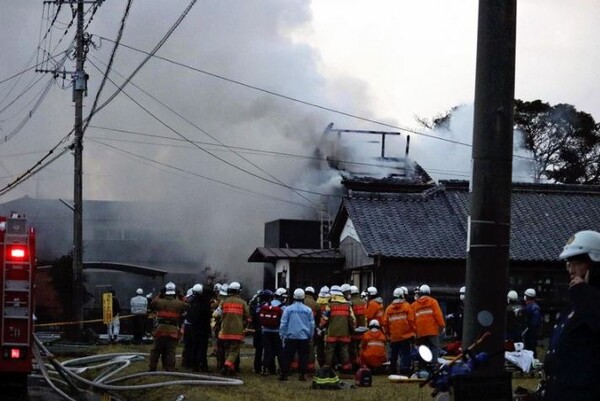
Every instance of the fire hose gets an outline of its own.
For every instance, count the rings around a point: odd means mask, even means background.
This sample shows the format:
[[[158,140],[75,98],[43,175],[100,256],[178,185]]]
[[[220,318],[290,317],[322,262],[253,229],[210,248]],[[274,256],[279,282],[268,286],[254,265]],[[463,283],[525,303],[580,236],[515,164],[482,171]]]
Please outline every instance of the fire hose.
[[[43,377],[54,390],[70,401],[77,401],[58,388],[54,382],[56,379],[51,377],[51,373],[59,374],[69,386],[77,391],[82,391],[75,383],[80,383],[97,390],[115,392],[145,389],[176,385],[203,385],[220,386],[243,385],[242,379],[224,378],[202,374],[175,372],[143,372],[116,377],[118,373],[130,366],[132,362],[144,360],[149,354],[145,353],[121,353],[103,354],[74,359],[60,363],[38,338],[34,335],[35,346],[34,355]],[[127,380],[147,376],[164,376],[171,379],[153,383],[130,385],[116,385]],[[92,380],[85,379],[81,374],[93,369],[102,369],[98,375]],[[45,363],[43,355],[48,359],[49,365]]]

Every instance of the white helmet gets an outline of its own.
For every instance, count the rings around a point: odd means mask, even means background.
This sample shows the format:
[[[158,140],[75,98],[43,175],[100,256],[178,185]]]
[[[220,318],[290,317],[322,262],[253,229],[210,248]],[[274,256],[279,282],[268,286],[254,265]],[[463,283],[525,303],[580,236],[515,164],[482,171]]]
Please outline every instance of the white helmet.
[[[371,319],[373,320],[369,321],[368,327],[369,329],[376,328],[380,328],[380,324],[378,320],[376,319]]]
[[[531,288],[529,288],[525,290],[524,295],[530,298],[534,298],[536,297],[536,293],[535,289]]]
[[[431,294],[431,292],[430,287],[426,284],[424,284],[420,286],[419,289],[420,294],[427,295]]]
[[[358,287],[354,285],[352,285],[350,289],[351,294],[358,294],[360,293]]]
[[[329,296],[329,287],[325,286],[322,286],[320,290],[318,296],[324,298]]]
[[[512,290],[510,290],[507,295],[507,301],[510,302],[516,302],[518,299],[518,295],[516,291]]]
[[[280,287],[275,291],[274,295],[278,297],[284,297],[286,295],[287,291],[285,288]]]
[[[305,292],[303,289],[299,288],[298,288],[294,290],[293,296],[294,300],[304,300],[305,298]]]
[[[315,289],[311,286],[307,286],[304,290],[305,293],[309,293],[313,294],[315,293]]]
[[[192,287],[192,291],[195,293],[199,294],[203,292],[203,288],[202,284],[196,284]]]
[[[141,288],[139,288],[136,290],[136,294],[141,295],[143,294],[143,289]]]
[[[367,288],[367,293],[369,296],[373,296],[377,295],[378,292],[376,287],[372,286],[371,286]]]
[[[189,288],[186,293],[186,297],[190,297],[193,293],[193,292],[192,288]]]
[[[221,290],[221,286],[223,286],[219,283],[215,283],[217,284],[214,284],[213,289],[214,292],[217,293]]]
[[[395,298],[399,298],[403,299],[404,297],[404,292],[402,288],[398,287],[399,288],[395,288],[393,292],[393,297]]]
[[[343,293],[350,292],[351,290],[351,286],[349,284],[343,283],[345,284],[342,284],[340,288]]]
[[[176,292],[175,291],[176,287],[174,283],[172,282],[168,282],[165,286],[165,294],[168,295],[175,295]]]
[[[466,288],[467,287],[463,286],[459,289],[459,297],[461,301],[464,301],[465,298]]]
[[[343,294],[340,286],[336,285],[333,285],[330,289],[329,293],[332,295],[337,295],[342,296]]]
[[[587,254],[593,262],[600,262],[600,233],[589,230],[584,231],[579,231],[569,238],[563,250],[559,256],[560,259],[566,259],[575,256]]]
[[[236,281],[229,283],[228,290],[230,292],[239,292],[241,288],[241,286],[239,282],[234,282]]]
[[[409,294],[408,291],[407,287],[403,286],[398,287],[403,290],[405,296]]]
[[[219,295],[223,296],[227,296],[228,294],[228,284],[226,283],[220,285]]]

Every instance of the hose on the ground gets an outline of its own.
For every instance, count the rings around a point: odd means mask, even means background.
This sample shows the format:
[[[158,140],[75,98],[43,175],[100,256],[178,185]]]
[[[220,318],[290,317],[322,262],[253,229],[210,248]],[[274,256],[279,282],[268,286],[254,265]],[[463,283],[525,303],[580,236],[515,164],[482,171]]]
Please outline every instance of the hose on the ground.
[[[242,385],[243,381],[238,379],[217,377],[209,375],[192,373],[159,371],[138,373],[116,377],[115,376],[131,365],[132,362],[144,360],[148,353],[122,353],[102,354],[73,359],[59,363],[40,340],[34,335],[35,345],[34,354],[43,376],[52,388],[56,390],[59,394],[70,401],[76,401],[64,392],[57,388],[49,374],[41,354],[43,353],[58,373],[69,378],[65,379],[73,388],[80,390],[73,382],[78,382],[98,390],[115,392],[116,391],[126,391],[146,389],[175,385],[200,385],[221,386]],[[171,378],[179,378],[179,380],[173,379],[153,383],[130,385],[114,385],[127,380],[146,376],[163,376]],[[93,369],[103,369],[92,381],[81,376],[80,374]]]

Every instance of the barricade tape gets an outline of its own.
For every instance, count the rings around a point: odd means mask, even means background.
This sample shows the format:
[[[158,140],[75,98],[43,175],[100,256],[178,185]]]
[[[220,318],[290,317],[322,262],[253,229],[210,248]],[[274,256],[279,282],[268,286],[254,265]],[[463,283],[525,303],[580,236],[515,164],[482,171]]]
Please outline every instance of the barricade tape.
[[[89,320],[77,321],[72,321],[58,322],[50,323],[38,324],[34,324],[35,327],[46,327],[61,326],[74,325],[90,323],[94,323],[103,322],[102,318],[98,319]],[[124,319],[133,317],[135,315],[131,314],[129,315],[119,316],[120,319]]]

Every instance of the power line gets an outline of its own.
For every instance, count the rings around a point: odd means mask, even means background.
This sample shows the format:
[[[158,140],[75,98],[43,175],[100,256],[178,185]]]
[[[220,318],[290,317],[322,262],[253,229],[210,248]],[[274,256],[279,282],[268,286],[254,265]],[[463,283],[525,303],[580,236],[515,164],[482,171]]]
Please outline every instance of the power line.
[[[318,192],[306,190],[298,188],[269,179],[247,170],[235,164],[212,153],[206,149],[200,146],[172,127],[165,122],[145,107],[121,88],[121,92],[129,99],[149,115],[162,125],[198,149],[218,160],[244,173],[266,182],[293,190],[316,195],[328,195]],[[101,72],[101,70],[90,59],[90,63]],[[111,78],[107,78],[113,85],[117,85]]]
[[[119,148],[115,147],[92,138],[87,138],[91,141],[121,153],[165,167],[200,178],[228,187],[268,199],[292,204],[306,208],[317,210],[319,210],[312,206],[276,197],[248,189],[213,178],[202,175],[182,168],[165,163]],[[332,197],[336,195],[328,195]]]
[[[221,145],[226,146],[222,141],[199,126],[151,94],[133,82],[129,82],[135,87],[173,113],[187,123]],[[234,154],[242,159],[283,186],[289,187],[289,185],[285,183],[267,171],[232,148],[229,148]],[[294,193],[303,199],[313,204],[316,203],[301,193],[293,189],[291,189]],[[124,77],[116,71],[115,72],[124,79]]]

